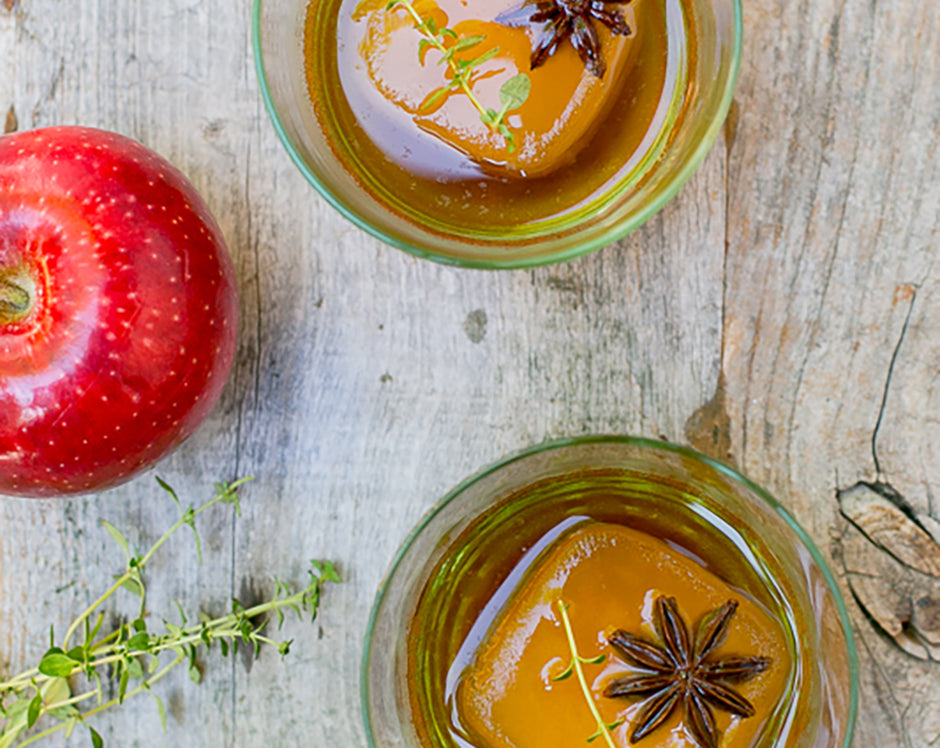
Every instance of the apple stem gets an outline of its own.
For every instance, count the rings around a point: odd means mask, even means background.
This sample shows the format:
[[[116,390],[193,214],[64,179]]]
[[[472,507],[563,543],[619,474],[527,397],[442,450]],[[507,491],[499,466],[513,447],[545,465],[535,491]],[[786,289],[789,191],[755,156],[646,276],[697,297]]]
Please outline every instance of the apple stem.
[[[28,290],[10,280],[0,278],[0,324],[6,324],[19,321],[29,313],[31,306],[31,296]]]

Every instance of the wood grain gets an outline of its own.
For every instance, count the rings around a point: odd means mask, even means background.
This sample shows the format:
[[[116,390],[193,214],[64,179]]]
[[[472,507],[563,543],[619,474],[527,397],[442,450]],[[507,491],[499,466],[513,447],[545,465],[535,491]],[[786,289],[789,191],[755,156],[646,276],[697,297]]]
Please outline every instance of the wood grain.
[[[165,154],[190,176],[217,216],[236,262],[242,299],[242,332],[235,371],[218,410],[194,439],[157,469],[191,501],[208,496],[214,479],[254,474],[239,521],[226,509],[206,518],[202,567],[188,538],[180,536],[152,572],[152,611],[224,609],[232,596],[251,598],[269,590],[272,573],[299,583],[312,556],[337,560],[346,582],[327,591],[318,624],[287,623],[284,634],[297,640],[287,661],[210,658],[198,688],[181,671],[160,686],[170,714],[167,734],[146,698],[97,722],[111,746],[359,746],[366,742],[360,725],[358,667],[371,597],[395,549],[421,514],[456,481],[509,452],[549,437],[611,430],[684,441],[735,463],[782,499],[828,553],[847,593],[846,570],[884,554],[840,513],[838,494],[862,481],[890,484],[928,531],[940,520],[940,378],[940,280],[936,263],[940,206],[940,18],[929,3],[747,0],[744,60],[733,116],[702,168],[666,209],[621,243],[564,266],[493,274],[456,270],[412,259],[365,236],[331,210],[290,163],[263,110],[252,67],[247,5],[216,0],[23,0],[0,7],[0,112],[14,111],[22,128],[75,122],[118,130]],[[49,623],[58,629],[109,580],[121,557],[96,521],[105,516],[143,546],[175,519],[174,508],[149,475],[113,492],[70,501],[0,502],[0,669],[16,670],[42,653]],[[861,648],[863,709],[856,744],[916,748],[936,744],[940,730],[940,665],[906,655],[852,598],[850,604]]]

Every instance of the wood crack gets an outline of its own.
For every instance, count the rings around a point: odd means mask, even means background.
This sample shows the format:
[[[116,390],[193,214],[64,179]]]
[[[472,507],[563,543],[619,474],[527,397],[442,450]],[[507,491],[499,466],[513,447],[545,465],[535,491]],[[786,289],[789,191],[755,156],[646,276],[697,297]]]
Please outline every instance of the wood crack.
[[[872,455],[876,474],[882,477],[882,471],[877,452],[877,439],[884,416],[891,383],[898,356],[909,326],[917,296],[918,287],[914,286],[912,290],[910,304],[899,336],[891,357],[883,390],[881,403],[876,423],[872,433],[871,444]]]

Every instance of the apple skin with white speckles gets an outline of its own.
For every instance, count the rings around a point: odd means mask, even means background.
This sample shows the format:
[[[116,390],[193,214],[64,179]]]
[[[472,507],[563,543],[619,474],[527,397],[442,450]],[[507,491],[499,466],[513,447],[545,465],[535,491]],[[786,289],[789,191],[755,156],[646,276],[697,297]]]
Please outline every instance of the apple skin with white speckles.
[[[54,127],[0,136],[0,494],[40,497],[99,491],[124,482],[171,451],[194,432],[216,404],[232,366],[237,335],[238,303],[233,266],[219,229],[202,198],[181,173],[161,157],[131,139],[109,132],[79,127]]]

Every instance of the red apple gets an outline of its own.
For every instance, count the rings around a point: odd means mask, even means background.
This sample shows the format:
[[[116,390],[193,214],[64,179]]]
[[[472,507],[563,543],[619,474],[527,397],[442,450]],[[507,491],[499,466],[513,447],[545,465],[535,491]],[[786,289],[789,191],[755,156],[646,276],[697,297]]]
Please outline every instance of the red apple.
[[[56,127],[0,136],[0,493],[28,496],[51,496],[99,490],[124,482],[169,452],[194,432],[218,400],[233,361],[237,328],[237,297],[232,264],[219,229],[203,200],[183,175],[163,158],[124,136],[81,127]]]

